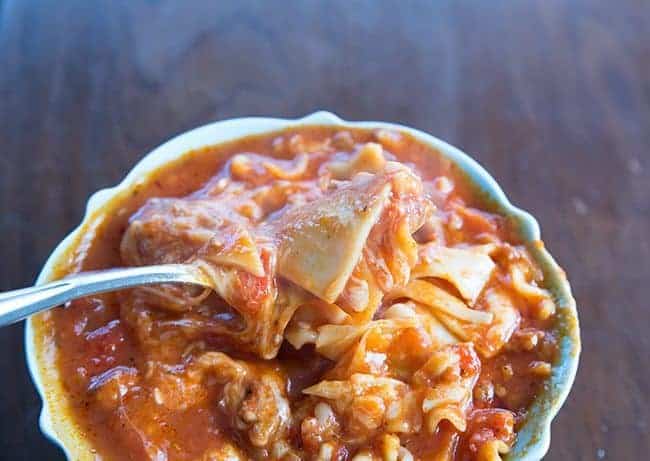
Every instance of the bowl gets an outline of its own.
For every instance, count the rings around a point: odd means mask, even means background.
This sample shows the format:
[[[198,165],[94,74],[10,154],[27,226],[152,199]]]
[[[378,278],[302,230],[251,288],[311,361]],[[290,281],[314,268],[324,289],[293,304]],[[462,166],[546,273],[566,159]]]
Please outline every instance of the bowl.
[[[89,199],[82,223],[60,243],[49,257],[37,280],[37,285],[57,278],[57,268],[63,264],[78,241],[80,235],[89,228],[93,216],[115,196],[133,187],[150,172],[194,149],[254,134],[261,134],[295,126],[318,125],[377,129],[382,128],[395,129],[409,134],[434,148],[459,167],[492,207],[510,220],[533,256],[544,272],[546,287],[552,294],[557,304],[557,320],[555,328],[559,341],[559,358],[545,387],[533,403],[526,420],[519,432],[516,443],[506,460],[532,461],[541,459],[549,449],[551,423],[568,395],[576,374],[581,346],[576,306],[565,274],[541,243],[540,228],[535,219],[528,213],[512,205],[495,180],[472,158],[458,149],[424,132],[404,126],[381,122],[346,122],[330,112],[320,111],[299,119],[287,119],[252,117],[226,120],[212,123],[181,134],[158,147],[143,158],[118,186],[98,191]],[[34,383],[43,401],[43,406],[40,416],[40,427],[43,433],[62,448],[69,459],[95,459],[93,449],[70,418],[66,418],[66,403],[56,367],[52,365],[56,351],[47,345],[46,337],[51,334],[47,327],[48,313],[34,316],[27,320],[25,335],[27,363]]]

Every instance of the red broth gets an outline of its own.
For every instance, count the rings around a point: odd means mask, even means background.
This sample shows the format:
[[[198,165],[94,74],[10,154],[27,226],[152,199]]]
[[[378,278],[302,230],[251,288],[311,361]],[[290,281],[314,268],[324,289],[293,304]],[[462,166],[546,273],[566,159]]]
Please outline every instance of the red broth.
[[[305,127],[239,140],[190,152],[146,177],[140,185],[119,196],[93,218],[61,273],[162,262],[187,262],[206,257],[204,232],[219,258],[232,250],[240,257],[245,244],[261,248],[259,261],[267,277],[251,276],[247,270],[227,268],[239,292],[222,296],[181,287],[164,287],[164,293],[133,290],[79,299],[54,310],[49,325],[71,417],[102,459],[127,460],[308,459],[448,459],[452,460],[495,459],[512,446],[529,405],[544,385],[557,352],[552,331],[554,307],[541,275],[505,219],[486,204],[456,167],[431,148],[405,134],[394,132]],[[382,299],[365,314],[355,311],[360,292],[349,284],[335,301],[323,301],[275,272],[276,231],[294,210],[325,198],[352,181],[351,175],[369,169],[378,178],[386,165],[353,165],[355,157],[364,148],[405,165],[416,178],[386,176],[391,185],[392,212],[384,211],[380,219],[393,219],[378,238],[373,254],[391,254],[380,261],[393,268],[397,263],[392,237],[397,224],[409,226],[421,259],[425,245],[485,253],[494,266],[475,300],[468,301],[451,277],[422,277],[419,282],[465,305],[464,309],[492,316],[487,324],[464,323],[435,309],[429,311],[408,292],[388,301],[390,290],[412,283],[409,278],[379,283]],[[428,336],[420,325],[400,330],[379,326],[367,329],[342,351],[321,353],[318,343],[295,347],[286,339],[319,334],[326,323],[363,327],[403,312],[434,321],[454,342]],[[284,328],[258,325],[252,334],[243,334],[251,323],[268,321],[251,300],[272,300],[270,310],[289,287],[311,308],[311,318],[300,306]],[[332,399],[303,391],[325,380],[352,394]],[[413,401],[397,430],[391,413],[392,401]],[[352,278],[370,273],[378,281],[379,262],[372,260],[366,273],[356,266]],[[367,365],[355,364],[353,356],[363,336]],[[312,319],[328,309],[340,314],[337,320]],[[360,376],[372,380],[374,387],[363,387]],[[390,397],[377,382],[398,393]],[[254,243],[244,238],[249,225]],[[215,243],[211,228],[224,238]],[[267,330],[281,337],[266,339]],[[417,192],[395,192],[408,186]],[[404,263],[413,275],[414,263]]]

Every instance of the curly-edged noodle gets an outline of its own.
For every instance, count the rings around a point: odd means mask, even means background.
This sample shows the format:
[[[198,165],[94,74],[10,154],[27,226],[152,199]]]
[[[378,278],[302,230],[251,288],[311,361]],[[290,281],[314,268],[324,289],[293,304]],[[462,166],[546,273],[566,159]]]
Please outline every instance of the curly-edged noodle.
[[[486,310],[494,315],[494,321],[484,330],[474,338],[475,348],[485,357],[491,357],[497,354],[501,349],[510,339],[512,335],[520,324],[521,316],[518,310],[514,305],[511,297],[504,290],[491,289],[485,295]]]
[[[367,325],[324,325],[319,328],[315,343],[317,352],[322,355],[330,359],[335,360],[339,357],[355,343],[367,329]]]
[[[285,215],[279,236],[280,240],[277,269],[279,274],[325,301],[333,303],[341,293],[360,258],[367,238],[388,200],[391,188],[382,178],[376,180],[374,176],[356,178],[350,185],[325,197],[290,211]]]
[[[418,328],[419,325],[415,318],[406,319],[402,318],[400,319],[387,319],[372,321],[364,324],[356,325],[327,325],[321,326],[318,330],[318,336],[316,342],[316,351],[326,357],[334,360],[338,358],[356,344],[356,341],[369,332],[374,331],[379,332],[386,337],[406,328]],[[365,346],[365,342],[361,341],[361,350],[356,350],[354,354],[359,356],[362,361],[367,353]]]
[[[381,145],[376,143],[366,143],[357,149],[355,153],[346,159],[336,160],[332,160],[324,165],[327,171],[331,174],[332,178],[337,180],[348,179],[358,172],[363,172],[376,173],[382,170],[386,163],[386,159],[383,153],[383,149]]]
[[[433,277],[443,279],[454,285],[465,300],[473,306],[490,277],[496,265],[488,255],[484,254],[483,249],[475,251],[470,248],[465,249],[444,247],[436,244],[428,244],[420,247],[420,260],[412,272],[412,278]]]
[[[520,295],[534,301],[544,299],[548,294],[542,289],[532,284],[527,281],[523,270],[519,264],[512,264],[509,271],[513,287]]]
[[[523,267],[521,262],[518,264],[512,264],[509,271],[510,278],[513,289],[521,296],[528,301],[537,305],[537,318],[544,320],[551,316],[556,311],[556,306],[552,299],[550,293],[546,290],[535,285],[533,281],[528,281],[524,272],[532,267]]]
[[[400,380],[360,373],[355,373],[347,380],[340,381],[334,380],[324,380],[301,391],[305,394],[339,401],[343,405],[352,398],[369,393],[375,393],[380,395],[384,399],[389,401],[403,395],[408,389],[408,385]]]
[[[304,175],[309,164],[308,155],[303,153],[298,155],[292,160],[271,159],[267,157],[251,153],[234,155],[229,163],[230,172],[233,178],[249,181],[259,175],[267,175],[275,179],[279,179],[290,180],[297,179]]]
[[[421,413],[417,407],[417,398],[411,389],[409,385],[399,380],[362,373],[355,373],[345,380],[326,380],[303,390],[304,394],[328,400],[336,413],[344,415],[342,423],[348,435],[360,441],[367,441],[376,435],[378,431],[384,428],[391,432],[413,433],[421,428]]]
[[[474,409],[470,415],[467,436],[467,440],[470,450],[476,451],[476,459],[479,461],[501,461],[503,455],[509,452],[512,445],[516,437],[514,429],[515,423],[515,414],[508,410],[497,408],[486,408],[484,409]]]
[[[246,455],[244,455],[241,451],[234,443],[226,442],[218,448],[210,449],[206,451],[201,461],[223,460],[226,461],[245,461],[249,459]]]
[[[285,339],[298,350],[306,344],[316,344],[317,350],[328,358],[333,359],[342,353],[347,345],[347,332],[359,330],[357,326],[364,325],[371,321],[383,297],[383,293],[377,284],[364,259],[363,258],[355,268],[343,292],[335,304],[328,303],[318,298],[312,297],[298,308],[285,331]],[[354,295],[358,286],[356,282],[362,282],[364,288],[362,296]],[[339,339],[327,335],[331,333],[343,333]],[[335,326],[346,326],[339,330]]]
[[[345,323],[353,324],[366,323],[372,319],[383,298],[384,293],[379,286],[373,273],[372,272],[364,255],[359,263],[355,267],[351,276],[343,291],[337,300],[337,305],[351,316]]]
[[[318,329],[320,325],[327,325],[331,324],[336,325],[343,324],[351,317],[336,305],[327,303],[319,299],[315,299],[300,306],[296,312],[285,330],[284,335],[285,339],[296,349],[300,349],[306,344],[315,344],[318,337]]]
[[[439,311],[435,313],[436,318],[445,326],[445,328],[462,341],[471,341],[472,337],[472,331],[471,327],[476,324],[468,323],[448,314]]]
[[[436,340],[436,343],[443,344],[452,344],[458,342],[458,338],[442,323],[432,314],[428,308],[418,303],[412,301],[405,303],[398,303],[391,306],[384,311],[383,316],[384,319],[416,319],[421,326],[425,329],[431,338]]]
[[[459,342],[459,336],[454,334],[450,329],[429,311],[426,307],[416,304],[416,307],[420,313],[420,317],[419,318],[424,327],[432,338],[436,338],[440,344],[451,344]]]
[[[432,353],[450,344],[455,344],[459,341],[440,324],[437,328],[429,324],[429,319],[435,322],[432,315],[426,312],[419,312],[412,317],[383,319],[374,321],[355,330],[346,326],[329,326],[321,332],[321,344],[317,344],[316,351],[338,362],[328,373],[328,379],[344,379],[358,373],[389,377],[406,381],[428,360]]]
[[[501,440],[495,439],[497,440],[489,440],[479,447],[476,457],[476,461],[502,461],[502,455],[506,454],[510,451],[510,447],[506,443]]]
[[[382,460],[391,461],[413,461],[414,458],[411,452],[405,447],[401,445],[401,441],[397,435],[391,434],[385,434],[382,438],[380,443],[381,449]]]
[[[297,351],[307,344],[313,344],[317,341],[318,333],[307,325],[293,324],[289,324],[284,333],[284,337]]]
[[[410,278],[411,270],[416,264],[418,260],[418,245],[413,235],[425,222],[427,217],[432,211],[432,203],[427,199],[423,198],[422,191],[422,184],[419,178],[402,165],[394,162],[388,162],[382,175],[391,183],[392,192],[390,202],[386,207],[378,224],[373,227],[364,251],[364,258],[367,262],[379,286],[386,293],[395,287],[405,285]]]
[[[521,316],[509,295],[501,290],[489,289],[483,296],[485,308],[484,312],[492,315],[492,321],[488,324],[479,324],[465,321],[441,311],[436,312],[436,316],[443,325],[457,337],[464,341],[472,341],[477,351],[484,357],[488,358],[496,355],[510,338],[520,323]]]
[[[408,330],[415,332],[425,340],[427,348],[437,345],[441,345],[458,342],[441,324],[438,328],[434,323],[429,324],[428,314],[420,312],[413,317],[400,317],[386,318],[369,322],[362,325],[326,325],[319,328],[319,333],[316,343],[316,351],[332,360],[340,359],[345,352],[350,360],[340,360],[336,368],[340,368],[343,364],[348,370],[356,371],[354,364],[360,362],[367,364],[372,354],[384,354],[391,343],[399,334]],[[378,350],[376,347],[368,348],[367,341],[370,335],[374,335],[372,343],[382,345]],[[434,318],[431,322],[436,322]]]
[[[447,420],[459,431],[465,431],[466,427],[467,410],[472,400],[472,391],[480,373],[480,362],[470,342],[469,343],[444,346],[433,353],[428,361],[413,376],[411,383],[416,388],[425,388],[424,398],[422,402],[422,410],[425,416],[426,429],[431,433],[435,432],[441,420]]]
[[[453,317],[469,322],[480,324],[488,324],[492,322],[494,315],[488,312],[471,309],[466,306],[463,302],[443,289],[432,283],[422,280],[412,280],[406,287],[393,290],[386,299],[407,298],[413,300],[434,310],[445,313]]]
[[[302,391],[303,394],[315,396],[333,400],[344,399],[349,398],[352,391],[352,384],[348,381],[321,381],[321,382],[306,388]]]
[[[226,331],[222,332],[236,339],[245,347],[267,359],[274,358],[281,345],[284,330],[296,310],[304,302],[298,287],[284,287],[280,292],[269,274],[262,278],[256,278],[247,273],[231,268],[215,266],[199,260],[195,263],[213,283],[214,291],[240,314],[244,321],[244,330]]]
[[[388,377],[382,377],[366,373],[352,373],[347,379],[325,380],[303,390],[305,394],[329,400],[338,413],[345,413],[351,420],[372,412],[372,425],[368,425],[367,429],[376,429],[382,425],[392,432],[414,433],[419,431],[424,421],[428,433],[434,433],[442,420],[448,421],[458,430],[462,432],[466,429],[467,412],[472,399],[472,390],[480,373],[480,363],[471,344],[455,344],[437,349],[418,371],[412,377],[409,383]],[[363,435],[369,437],[373,434],[367,433]]]

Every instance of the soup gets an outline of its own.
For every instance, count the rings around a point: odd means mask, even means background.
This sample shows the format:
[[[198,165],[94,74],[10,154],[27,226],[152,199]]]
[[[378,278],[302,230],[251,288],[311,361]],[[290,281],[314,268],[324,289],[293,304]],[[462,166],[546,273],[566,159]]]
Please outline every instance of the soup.
[[[539,269],[507,221],[487,204],[461,173],[433,149],[398,131],[303,127],[239,140],[191,152],[147,176],[126,194],[119,195],[86,226],[60,275],[103,268],[172,263],[193,264],[211,283],[211,289],[179,285],[146,286],[73,301],[52,311],[48,323],[70,415],[101,459],[128,460],[442,460],[499,460],[513,445],[528,408],[551,374],[557,347],[552,331],[555,307]]]

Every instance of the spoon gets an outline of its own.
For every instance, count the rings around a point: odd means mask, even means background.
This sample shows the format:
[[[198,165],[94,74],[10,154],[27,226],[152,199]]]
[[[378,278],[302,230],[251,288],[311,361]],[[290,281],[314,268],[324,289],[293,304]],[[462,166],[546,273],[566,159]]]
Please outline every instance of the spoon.
[[[68,301],[85,296],[142,285],[166,283],[174,283],[195,284],[207,287],[212,286],[200,270],[193,266],[184,264],[166,264],[128,268],[121,268],[79,273],[53,282],[22,289],[8,291],[0,294],[0,327],[20,321],[31,315],[63,304]]]

